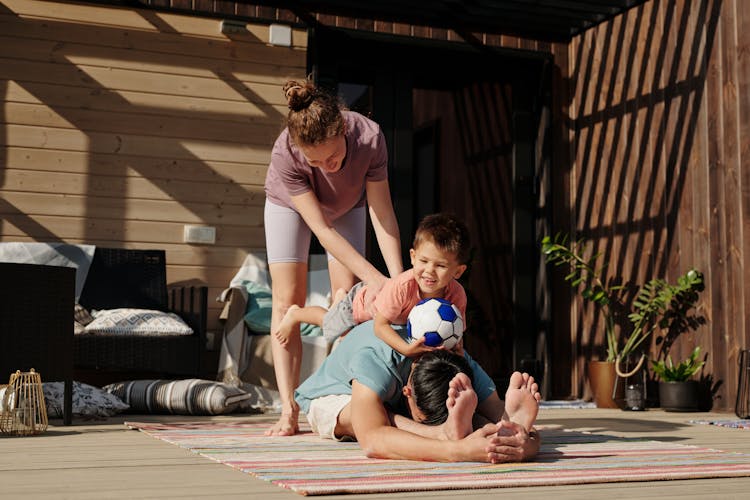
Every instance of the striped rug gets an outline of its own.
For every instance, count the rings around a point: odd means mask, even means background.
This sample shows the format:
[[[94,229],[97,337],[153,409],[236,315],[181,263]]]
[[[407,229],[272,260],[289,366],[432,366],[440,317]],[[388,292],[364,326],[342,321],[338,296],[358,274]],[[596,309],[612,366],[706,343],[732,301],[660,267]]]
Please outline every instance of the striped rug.
[[[220,422],[162,424],[126,422],[128,426],[280,486],[304,495],[317,495],[347,493],[372,493],[551,485],[723,477],[750,476],[750,455],[664,442],[638,440],[552,429],[542,429],[542,447],[536,461],[519,464],[441,463],[370,459],[365,457],[356,443],[343,443],[320,439],[304,428],[302,434],[292,437],[264,437],[263,432],[269,424],[224,423]]]
[[[733,420],[727,419],[719,419],[715,420],[690,420],[690,423],[697,424],[710,425],[740,429],[746,430],[750,430],[750,419],[737,419]]]

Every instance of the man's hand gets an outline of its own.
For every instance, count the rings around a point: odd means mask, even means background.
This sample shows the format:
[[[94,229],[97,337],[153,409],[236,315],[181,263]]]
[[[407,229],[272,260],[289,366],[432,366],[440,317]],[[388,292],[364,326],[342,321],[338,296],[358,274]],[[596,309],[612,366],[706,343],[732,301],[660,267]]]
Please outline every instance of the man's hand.
[[[516,423],[508,421],[501,421],[494,426],[496,433],[488,439],[487,456],[488,461],[492,463],[517,462],[528,460],[536,456],[538,452],[540,444],[538,433],[535,431],[527,432],[524,427]],[[493,424],[488,424],[484,428],[492,428]]]

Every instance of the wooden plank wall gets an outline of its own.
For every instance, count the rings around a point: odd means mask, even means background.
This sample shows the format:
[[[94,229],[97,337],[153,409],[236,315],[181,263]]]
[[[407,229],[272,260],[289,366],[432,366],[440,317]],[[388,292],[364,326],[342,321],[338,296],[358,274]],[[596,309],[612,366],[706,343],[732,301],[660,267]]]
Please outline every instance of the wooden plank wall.
[[[732,410],[736,394],[739,349],[749,347],[747,282],[750,272],[745,242],[750,241],[749,141],[750,117],[750,4],[740,0],[707,0],[689,1],[650,1],[572,40],[568,51],[571,86],[574,159],[565,196],[571,220],[558,223],[558,229],[571,229],[592,240],[610,263],[609,275],[641,283],[654,276],[673,280],[693,266],[706,274],[706,288],[700,302],[708,323],[697,331],[683,336],[673,351],[673,357],[684,359],[696,344],[708,353],[706,372],[722,383],[714,406]],[[571,381],[574,396],[585,392],[583,369],[585,361],[597,355],[604,339],[589,309],[577,308],[571,316],[571,344],[579,346]]]
[[[249,24],[247,33],[228,37],[220,33],[220,20],[111,6],[20,0],[3,0],[0,11],[0,241],[58,241],[133,248],[165,248],[170,282],[197,280],[209,286],[210,330],[219,330],[219,305],[213,300],[228,284],[249,251],[264,249],[263,216],[263,183],[273,141],[281,129],[287,108],[280,87],[288,77],[305,77],[307,33],[295,28],[292,48],[268,46],[268,26]],[[183,244],[184,224],[215,226],[218,240],[215,245]]]

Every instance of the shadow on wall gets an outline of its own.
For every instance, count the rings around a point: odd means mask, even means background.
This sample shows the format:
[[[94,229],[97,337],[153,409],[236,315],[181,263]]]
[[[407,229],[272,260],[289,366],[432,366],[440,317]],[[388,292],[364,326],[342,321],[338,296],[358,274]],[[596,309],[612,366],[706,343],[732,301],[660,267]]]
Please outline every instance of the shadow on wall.
[[[651,3],[630,10],[617,22],[610,22],[583,35],[577,43],[571,82],[577,106],[573,109],[577,165],[571,225],[579,236],[592,241],[612,270],[612,276],[624,276],[626,281],[642,281],[642,277],[676,275],[687,266],[701,267],[700,256],[679,247],[679,215],[689,177],[693,151],[703,102],[710,56],[715,43],[722,2],[705,0],[690,5],[672,1]],[[596,359],[603,341],[602,332],[588,332],[586,325],[599,324],[593,310],[582,308],[579,312],[574,344],[582,348],[569,358],[581,368],[586,359]],[[581,395],[585,389],[583,377],[579,377],[578,386],[572,392]],[[679,248],[681,259],[670,259]]]
[[[277,83],[264,83],[280,71],[270,60],[250,64],[242,60],[250,45],[180,33],[153,11],[112,9],[113,16],[121,11],[126,20],[135,12],[158,30],[134,29],[135,21],[124,27],[71,21],[22,17],[0,4],[0,16],[12,17],[8,35],[29,46],[22,59],[7,59],[8,80],[0,82],[0,94],[10,103],[2,109],[0,133],[6,147],[0,149],[0,164],[16,168],[25,160],[16,155],[27,154],[37,163],[46,162],[51,185],[60,172],[85,185],[70,194],[84,197],[84,234],[77,236],[86,241],[129,241],[125,220],[153,223],[158,228],[166,216],[190,218],[168,222],[248,225],[262,228],[262,219],[247,216],[246,208],[263,204],[262,178],[270,147],[284,119],[268,96],[282,97]],[[6,199],[0,209],[8,223],[30,238],[43,242],[70,238],[63,231],[39,223],[33,215],[65,215],[31,213]],[[241,185],[222,171],[251,167],[255,164],[261,180],[257,189]],[[16,109],[19,116],[34,113],[36,123],[9,124],[8,109]],[[254,82],[246,82],[237,77],[250,66]],[[155,209],[138,208],[139,203],[128,204],[128,197],[143,198],[143,205]],[[7,187],[8,173],[1,169],[0,186]],[[181,209],[157,209],[175,201]],[[53,187],[50,196],[66,194]],[[13,152],[18,147],[26,148],[23,153]]]

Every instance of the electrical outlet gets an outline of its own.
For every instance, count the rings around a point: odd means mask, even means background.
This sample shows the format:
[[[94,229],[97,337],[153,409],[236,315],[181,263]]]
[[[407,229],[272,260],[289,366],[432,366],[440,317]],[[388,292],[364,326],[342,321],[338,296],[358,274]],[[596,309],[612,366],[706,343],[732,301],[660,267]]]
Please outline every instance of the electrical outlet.
[[[216,231],[215,227],[205,226],[185,225],[183,239],[185,243],[211,244],[215,244],[216,240]]]
[[[291,26],[280,24],[271,24],[269,27],[269,43],[276,46],[291,47],[292,43],[292,31]]]

